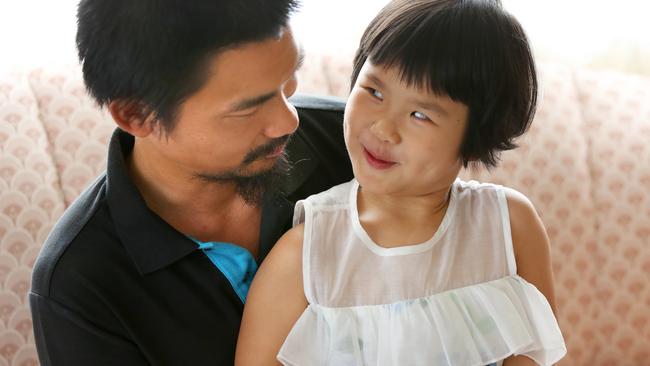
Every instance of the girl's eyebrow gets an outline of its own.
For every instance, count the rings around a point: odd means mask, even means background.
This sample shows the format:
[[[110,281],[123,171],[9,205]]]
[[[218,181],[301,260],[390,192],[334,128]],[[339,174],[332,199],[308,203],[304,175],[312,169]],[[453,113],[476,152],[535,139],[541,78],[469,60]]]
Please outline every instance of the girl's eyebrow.
[[[415,99],[408,101],[419,107],[439,114],[444,117],[448,117],[449,113],[446,108],[439,104],[432,101],[426,101]],[[364,76],[368,79],[382,89],[386,89],[386,86],[384,82],[382,82],[380,78],[374,74],[369,72]]]
[[[418,107],[422,108],[438,113],[444,117],[448,117],[449,115],[448,111],[443,107],[439,104],[432,101],[423,101],[415,99],[414,98],[411,102],[418,106]]]
[[[374,83],[377,84],[380,88],[385,89],[386,87],[385,85],[378,77],[371,73],[367,73],[366,76],[369,79]]]

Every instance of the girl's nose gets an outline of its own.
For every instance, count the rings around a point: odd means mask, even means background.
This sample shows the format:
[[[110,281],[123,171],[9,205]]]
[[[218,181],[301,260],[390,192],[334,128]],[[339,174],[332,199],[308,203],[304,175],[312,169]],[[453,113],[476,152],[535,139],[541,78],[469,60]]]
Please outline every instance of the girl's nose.
[[[381,118],[376,121],[370,126],[370,130],[376,138],[383,142],[394,144],[398,144],[401,140],[398,132],[394,122],[390,121],[391,120],[385,118]]]

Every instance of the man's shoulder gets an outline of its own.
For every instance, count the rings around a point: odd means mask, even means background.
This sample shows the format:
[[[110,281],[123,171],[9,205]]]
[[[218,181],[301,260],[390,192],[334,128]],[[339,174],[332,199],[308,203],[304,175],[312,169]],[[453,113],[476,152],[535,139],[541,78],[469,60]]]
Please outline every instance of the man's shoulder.
[[[83,233],[89,230],[89,224],[97,220],[96,213],[106,207],[106,175],[102,174],[67,208],[63,215],[54,226],[45,242],[35,263],[32,275],[32,291],[47,296],[51,287],[51,281],[63,255],[74,245],[78,244],[80,237],[87,236]],[[100,223],[99,226],[105,226]]]
[[[296,106],[299,114],[300,125],[293,141],[288,148],[293,167],[290,177],[289,192],[291,192],[288,198],[293,202],[352,179],[352,169],[345,145],[343,130],[343,115],[345,104],[341,99],[331,97],[296,96],[291,98],[291,102]]]
[[[290,98],[291,103],[296,107],[299,115],[299,127],[296,134],[306,145],[310,147],[315,154],[322,157],[329,156],[322,154],[333,150],[337,152],[345,152],[343,133],[343,118],[345,103],[343,100],[333,97],[314,96],[304,95],[297,95]]]
[[[297,109],[300,122],[298,132],[299,135],[303,135],[310,145],[333,145],[337,147],[343,147],[343,131],[342,126],[345,106],[345,102],[339,98],[323,96],[295,95],[289,100]]]
[[[301,94],[297,94],[290,98],[290,102],[299,110],[307,112],[334,112],[343,113],[345,106],[345,100],[337,97],[329,96],[317,96]]]

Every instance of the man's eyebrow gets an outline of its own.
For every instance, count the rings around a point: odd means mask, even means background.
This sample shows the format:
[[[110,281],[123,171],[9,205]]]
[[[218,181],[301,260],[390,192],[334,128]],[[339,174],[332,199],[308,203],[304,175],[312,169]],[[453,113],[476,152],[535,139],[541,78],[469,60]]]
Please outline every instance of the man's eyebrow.
[[[278,92],[271,92],[262,95],[246,99],[235,103],[229,108],[228,113],[233,113],[249,109],[263,104],[274,97]],[[301,68],[304,63],[305,57],[304,49],[301,46],[298,51],[298,56],[296,64],[293,72],[295,73],[297,70]]]
[[[268,93],[243,100],[235,103],[228,109],[229,113],[237,112],[249,109],[263,104],[274,97],[278,93],[274,91],[269,93]]]

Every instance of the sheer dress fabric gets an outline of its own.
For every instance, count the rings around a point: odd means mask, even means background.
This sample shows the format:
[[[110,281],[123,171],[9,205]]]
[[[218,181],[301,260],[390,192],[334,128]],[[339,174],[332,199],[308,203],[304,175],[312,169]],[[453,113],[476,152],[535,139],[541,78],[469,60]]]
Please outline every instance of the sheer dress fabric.
[[[294,225],[304,222],[303,262],[304,291],[309,305],[291,330],[278,355],[278,360],[285,365],[299,366],[314,365],[415,365],[480,366],[497,363],[513,354],[526,355],[540,365],[552,365],[567,353],[563,338],[550,306],[543,294],[516,273],[505,187],[474,182],[464,182],[458,179],[451,188],[449,205],[440,226],[432,237],[423,243],[387,248],[377,245],[360,224],[357,209],[358,182],[354,180],[298,202],[295,209]]]

